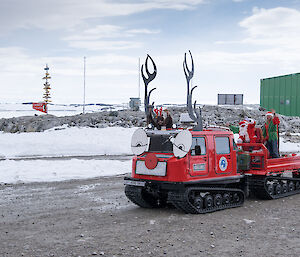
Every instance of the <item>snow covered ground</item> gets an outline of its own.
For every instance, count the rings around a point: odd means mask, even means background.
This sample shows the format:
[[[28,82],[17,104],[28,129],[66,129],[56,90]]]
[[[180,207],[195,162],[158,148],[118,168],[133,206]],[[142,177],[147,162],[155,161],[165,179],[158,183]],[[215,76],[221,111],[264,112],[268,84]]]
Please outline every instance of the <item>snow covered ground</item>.
[[[62,127],[62,128],[51,129],[44,132],[26,133],[6,133],[0,132],[0,157],[5,158],[48,157],[77,156],[110,155],[126,155],[131,154],[130,141],[131,143],[131,137],[136,128],[109,127],[100,129],[92,128],[79,128],[75,127],[67,128]]]
[[[54,128],[44,132],[26,133],[6,133],[0,132],[0,159],[15,159],[20,158],[43,157],[93,156],[104,155],[128,155],[132,154],[130,146],[131,138],[132,134],[137,128],[110,127],[98,129],[94,128],[82,128],[72,127],[70,128],[63,127],[59,128]],[[296,152],[300,153],[300,142],[296,143],[286,142],[281,136],[280,141],[280,152]],[[238,139],[238,134],[234,136]]]
[[[280,138],[280,143],[279,141],[280,147],[280,152],[288,152],[300,154],[300,142],[294,143],[285,141],[283,138]],[[300,134],[295,134],[299,137],[300,135]]]
[[[48,130],[44,132],[28,133],[17,133],[13,134],[0,132],[0,183],[42,182],[43,181],[57,181],[75,179],[82,179],[103,176],[109,176],[128,173],[131,171],[131,161],[122,159],[118,160],[93,158],[102,155],[110,156],[113,155],[118,155],[122,156],[131,154],[130,144],[132,135],[136,128],[109,127],[107,128],[80,128],[74,127],[70,128],[62,127]],[[280,147],[280,152],[291,152],[300,153],[300,142],[293,143],[287,142],[281,138]],[[55,159],[48,160],[44,157],[58,157]],[[79,156],[91,157],[82,159],[75,158]],[[71,157],[68,159],[58,159],[61,157]],[[31,159],[38,158],[38,160]],[[299,137],[300,135],[294,135]]]
[[[110,176],[128,173],[131,171],[131,160],[120,160],[78,159],[62,160],[56,159],[52,160],[46,159],[33,160],[29,158],[80,156],[119,155],[126,155],[131,154],[130,144],[132,134],[136,128],[126,128],[115,127],[99,129],[89,128],[60,128],[60,130],[53,129],[39,133],[27,133],[13,134],[0,132],[0,159],[5,159],[0,162],[0,183],[42,182],[43,181],[57,181],[75,179],[82,179],[103,176]]]
[[[75,179],[83,179],[104,176],[112,176],[131,172],[131,160],[122,161],[116,160],[86,160],[72,159],[70,160],[18,160],[20,161],[8,160],[0,161],[0,183],[15,183],[38,182],[47,182],[68,180]]]

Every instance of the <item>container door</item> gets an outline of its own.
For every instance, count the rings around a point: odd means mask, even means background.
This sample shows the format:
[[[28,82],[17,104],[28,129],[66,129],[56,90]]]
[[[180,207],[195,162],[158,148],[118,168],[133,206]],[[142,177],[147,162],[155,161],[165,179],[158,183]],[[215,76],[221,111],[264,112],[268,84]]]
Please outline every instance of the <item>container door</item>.
[[[233,161],[234,161],[231,157],[230,145],[230,141],[229,137],[225,136],[221,136],[219,137],[215,137],[215,170],[216,174],[228,174],[232,173],[233,169]]]
[[[208,158],[206,148],[206,138],[204,137],[193,137],[192,142],[191,152],[189,165],[190,167],[190,175],[194,177],[195,176],[204,176],[208,174]]]

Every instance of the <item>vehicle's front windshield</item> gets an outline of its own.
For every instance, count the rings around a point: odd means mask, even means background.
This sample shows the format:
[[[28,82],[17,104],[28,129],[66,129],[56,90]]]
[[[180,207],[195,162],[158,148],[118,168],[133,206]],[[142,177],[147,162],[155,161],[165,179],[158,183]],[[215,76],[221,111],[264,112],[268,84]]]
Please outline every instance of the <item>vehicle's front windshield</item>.
[[[173,152],[173,146],[169,139],[169,136],[171,135],[151,135],[150,138],[150,142],[148,151],[151,152],[160,152],[169,153]]]

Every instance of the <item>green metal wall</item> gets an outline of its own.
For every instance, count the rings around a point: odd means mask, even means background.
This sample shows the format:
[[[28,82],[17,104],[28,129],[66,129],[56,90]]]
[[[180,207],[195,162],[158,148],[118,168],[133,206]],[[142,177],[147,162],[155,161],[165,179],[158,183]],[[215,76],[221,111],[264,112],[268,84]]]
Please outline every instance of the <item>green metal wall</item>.
[[[276,110],[277,113],[289,116],[300,116],[300,73],[293,74],[275,77],[269,78],[261,79],[260,84],[260,105],[268,110],[272,109]]]

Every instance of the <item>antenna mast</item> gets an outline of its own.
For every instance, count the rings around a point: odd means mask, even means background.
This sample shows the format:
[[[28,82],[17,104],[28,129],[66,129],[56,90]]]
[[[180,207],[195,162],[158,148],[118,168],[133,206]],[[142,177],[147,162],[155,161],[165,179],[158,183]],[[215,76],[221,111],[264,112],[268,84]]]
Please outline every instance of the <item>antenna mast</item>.
[[[138,60],[138,97],[140,100],[140,57]]]
[[[83,82],[84,86],[83,99],[83,115],[85,112],[85,90],[86,84],[85,86],[86,82],[85,84],[86,70],[86,58],[84,55],[84,82],[83,80],[84,84]]]

